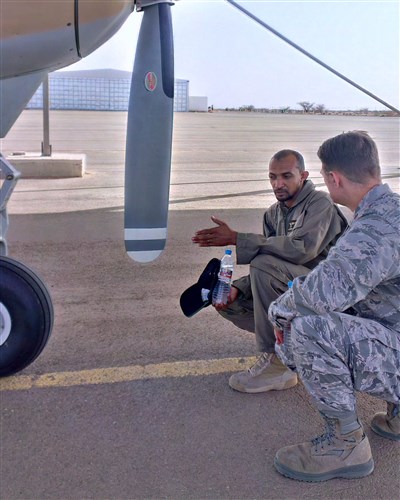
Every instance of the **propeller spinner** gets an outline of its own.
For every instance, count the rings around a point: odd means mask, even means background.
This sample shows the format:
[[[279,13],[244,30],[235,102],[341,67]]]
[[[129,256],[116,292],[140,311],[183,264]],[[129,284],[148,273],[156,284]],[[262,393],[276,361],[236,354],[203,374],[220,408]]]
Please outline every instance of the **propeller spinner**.
[[[138,42],[132,77],[128,116],[125,179],[125,247],[129,256],[139,262],[148,262],[157,258],[164,249],[167,233],[173,114],[174,73],[173,39],[170,1],[145,6],[143,1],[143,17]]]

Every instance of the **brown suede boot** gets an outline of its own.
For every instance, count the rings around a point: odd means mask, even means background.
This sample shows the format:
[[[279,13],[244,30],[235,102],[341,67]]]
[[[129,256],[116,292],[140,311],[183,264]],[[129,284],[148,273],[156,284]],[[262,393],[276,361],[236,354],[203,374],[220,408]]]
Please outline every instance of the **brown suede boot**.
[[[275,353],[263,353],[257,360],[255,364],[247,370],[233,374],[229,380],[229,384],[232,389],[242,392],[249,393],[258,393],[273,390],[282,390],[294,387],[297,383],[297,375],[283,364]]]
[[[387,413],[377,413],[373,418],[371,422],[371,427],[374,432],[383,437],[396,441],[400,441],[400,404],[396,404],[388,402],[387,405]]]
[[[274,463],[277,470],[286,477],[302,481],[315,482],[336,478],[360,478],[372,473],[374,466],[370,445],[361,425],[357,422],[359,427],[344,434],[341,428],[341,420],[333,419],[324,416],[326,423],[326,432],[322,435],[309,442],[282,448],[277,452]]]

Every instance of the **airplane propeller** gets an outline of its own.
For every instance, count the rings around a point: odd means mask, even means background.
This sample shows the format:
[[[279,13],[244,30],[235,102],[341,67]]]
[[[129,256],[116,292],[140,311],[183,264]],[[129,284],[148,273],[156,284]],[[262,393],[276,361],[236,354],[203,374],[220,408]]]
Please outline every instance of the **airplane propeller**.
[[[125,175],[125,247],[129,256],[139,262],[149,262],[158,257],[164,248],[166,240],[169,196],[173,111],[174,83],[174,64],[171,7],[170,3],[159,3],[143,7],[143,17],[137,47],[132,77],[128,114]]]

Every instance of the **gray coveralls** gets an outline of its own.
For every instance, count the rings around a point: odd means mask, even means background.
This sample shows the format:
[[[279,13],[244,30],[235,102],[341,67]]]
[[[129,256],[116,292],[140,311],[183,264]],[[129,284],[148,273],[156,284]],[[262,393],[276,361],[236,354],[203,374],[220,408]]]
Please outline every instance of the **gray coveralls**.
[[[327,256],[329,250],[335,243],[347,225],[346,220],[326,192],[316,190],[312,182],[307,180],[298,195],[294,206],[290,208],[285,207],[284,203],[278,202],[269,207],[264,215],[263,226],[263,235],[247,233],[238,233],[236,249],[238,264],[250,264],[250,275],[234,281],[233,285],[240,290],[239,298],[220,314],[241,329],[255,333],[258,350],[262,352],[275,352],[275,338],[272,325],[268,319],[268,309],[271,303],[288,288],[287,283],[296,277],[306,274]]]
[[[400,397],[400,312],[399,305],[400,283],[400,251],[399,238],[400,216],[400,197],[391,191],[387,185],[379,185],[368,192],[356,210],[350,227],[330,252],[327,258],[306,276],[294,280],[293,288],[280,297],[269,308],[269,319],[280,328],[290,326],[290,334],[286,333],[285,343],[277,347],[277,353],[285,364],[295,366],[304,385],[316,402],[318,408],[323,414],[333,418],[350,418],[356,414],[355,391],[362,391],[398,405]]]

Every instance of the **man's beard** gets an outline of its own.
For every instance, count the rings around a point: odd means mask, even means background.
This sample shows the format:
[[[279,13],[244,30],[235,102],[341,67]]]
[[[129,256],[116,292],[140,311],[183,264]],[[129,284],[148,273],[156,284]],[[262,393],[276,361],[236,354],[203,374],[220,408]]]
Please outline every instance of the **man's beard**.
[[[302,183],[298,188],[293,194],[290,194],[288,190],[286,189],[274,190],[274,193],[278,201],[283,202],[285,202],[294,199],[298,194],[301,190],[304,184]]]
[[[292,195],[286,190],[275,190],[274,193],[276,197],[279,201],[286,201],[290,200],[294,197],[296,193]]]

